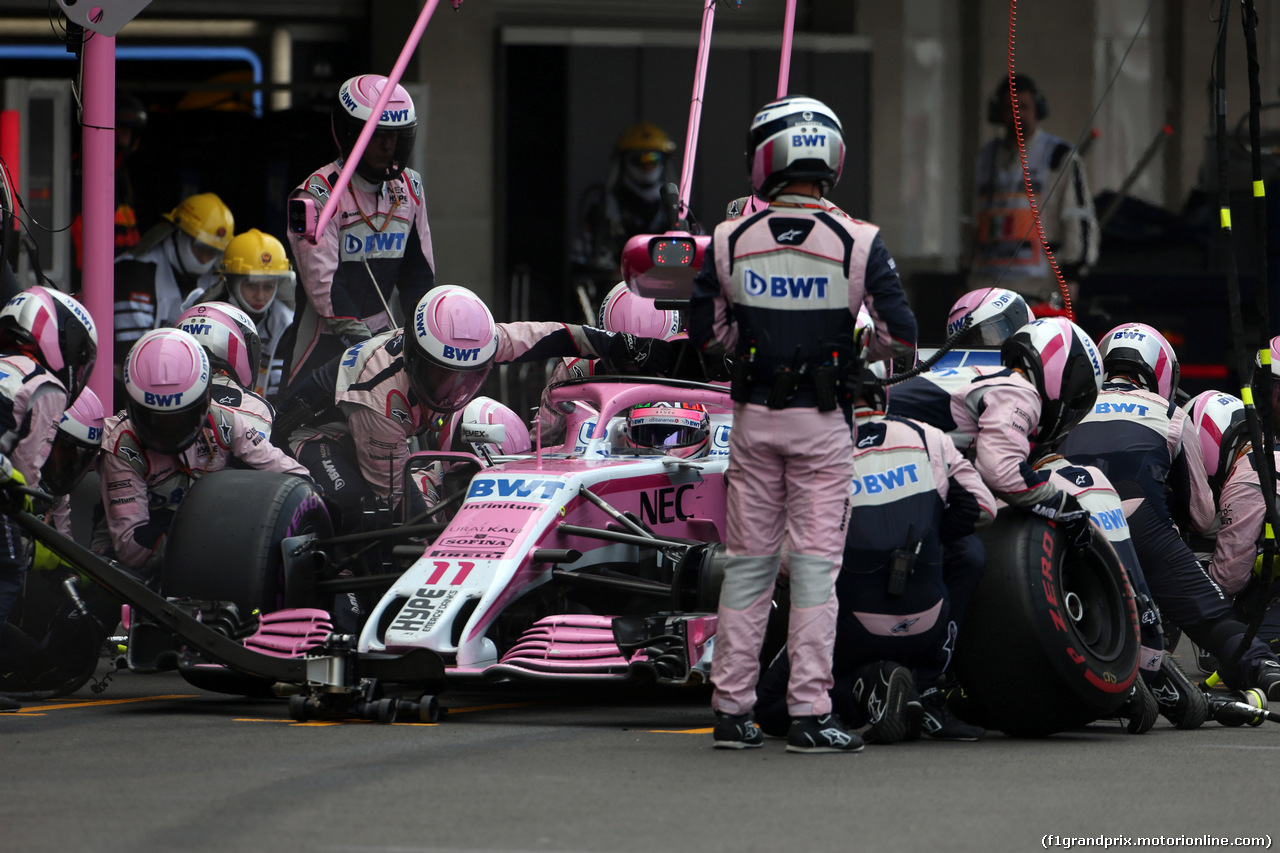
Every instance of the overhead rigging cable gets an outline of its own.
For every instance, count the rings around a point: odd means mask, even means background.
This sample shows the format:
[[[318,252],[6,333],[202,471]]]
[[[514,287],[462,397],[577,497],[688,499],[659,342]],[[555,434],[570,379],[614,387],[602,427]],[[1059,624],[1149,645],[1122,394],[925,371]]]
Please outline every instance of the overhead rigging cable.
[[[1154,0],[1149,0],[1144,13],[1116,67],[1105,89],[1098,99],[1080,134],[1072,147],[1074,152],[1079,152],[1092,131],[1093,122],[1109,95],[1138,37],[1141,33],[1149,16]],[[1010,18],[1008,63],[1011,95],[1016,120],[1015,127],[1019,151],[1024,171],[1024,181],[1026,176],[1025,150],[1015,100],[1012,96],[1013,89],[1016,0],[1010,0]],[[1074,311],[1062,277],[1046,244],[1045,249],[1052,264],[1069,317],[1074,321]],[[1038,210],[1034,206],[1029,183],[1026,188],[1033,205],[1033,223],[1022,236],[1020,243],[1026,243],[1032,230],[1038,230],[1043,240],[1043,230]],[[1054,195],[1067,170],[1062,170],[1057,176],[1045,195],[1043,203],[1047,205]],[[997,280],[996,285],[1000,286],[1014,259],[1012,256]]]
[[[1249,73],[1251,146],[1253,150],[1253,183],[1255,224],[1259,227],[1255,234],[1258,281],[1255,288],[1262,332],[1258,360],[1258,381],[1251,382],[1251,365],[1247,362],[1238,273],[1232,238],[1226,112],[1226,39],[1230,0],[1221,0],[1214,68],[1214,101],[1220,211],[1220,232],[1227,277],[1227,292],[1232,339],[1231,356],[1241,384],[1241,393],[1265,510],[1263,533],[1263,559],[1257,584],[1258,606],[1242,640],[1227,660],[1221,662],[1220,672],[1230,672],[1255,638],[1270,599],[1269,591],[1276,579],[1277,531],[1280,527],[1275,495],[1274,438],[1271,398],[1272,377],[1267,322],[1265,243],[1265,196],[1261,174],[1260,133],[1260,103],[1256,41],[1256,17],[1253,0],[1243,0],[1243,21]],[[1267,421],[1265,430],[1253,393],[1255,386],[1263,398],[1262,409]]]

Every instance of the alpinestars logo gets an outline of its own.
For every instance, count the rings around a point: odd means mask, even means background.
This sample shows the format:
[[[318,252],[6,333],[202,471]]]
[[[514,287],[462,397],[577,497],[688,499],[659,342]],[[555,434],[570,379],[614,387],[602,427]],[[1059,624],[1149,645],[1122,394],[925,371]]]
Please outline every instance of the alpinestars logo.
[[[1153,688],[1152,692],[1160,705],[1165,706],[1171,705],[1176,703],[1180,696],[1176,688],[1171,683],[1167,683],[1157,688]]]
[[[402,409],[396,408],[392,408],[390,411],[391,415],[402,423],[410,423],[410,418],[408,413]]]
[[[782,233],[777,236],[777,242],[792,242],[794,241],[804,233],[799,229],[791,229]]]
[[[1076,485],[1084,486],[1088,484],[1089,479],[1087,475],[1081,474],[1076,477],[1075,480]]]
[[[130,462],[140,461],[142,457],[135,449],[126,445],[119,446],[119,452]]]
[[[843,748],[849,745],[852,741],[852,736],[836,727],[821,729],[820,734],[831,744]]]
[[[223,442],[224,446],[230,446],[233,438],[233,425],[227,421],[225,414],[221,414],[220,418],[219,429]]]
[[[904,619],[891,628],[891,633],[895,634],[907,631],[913,625],[919,620],[917,616],[916,618]]]

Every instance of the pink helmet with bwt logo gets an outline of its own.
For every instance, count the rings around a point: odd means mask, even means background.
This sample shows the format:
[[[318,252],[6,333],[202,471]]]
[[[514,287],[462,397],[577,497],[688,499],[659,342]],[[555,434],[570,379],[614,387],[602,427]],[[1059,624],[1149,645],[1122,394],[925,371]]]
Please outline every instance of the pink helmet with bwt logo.
[[[476,395],[487,377],[497,351],[497,330],[491,313],[482,300],[468,289],[457,286],[441,286],[432,289],[420,300],[409,323],[404,330],[404,358],[412,390],[421,404],[438,413],[449,413],[462,408]]]
[[[351,78],[341,85],[332,115],[333,134],[344,159],[349,156],[378,99],[389,82],[388,78],[380,75],[366,74]],[[402,85],[397,84],[379,117],[375,134],[395,134],[395,148],[390,163],[384,168],[376,170],[369,166],[363,158],[356,171],[364,179],[373,182],[389,181],[399,177],[407,166],[416,133],[416,112],[412,99]]]
[[[193,305],[179,316],[176,326],[193,336],[205,349],[212,367],[230,374],[243,388],[252,388],[261,362],[261,341],[254,322],[243,310],[227,302],[210,302]]]
[[[1236,453],[1249,436],[1245,406],[1239,398],[1222,392],[1206,391],[1191,399],[1183,408],[1196,428],[1198,440],[1210,484],[1216,493],[1224,482]]]
[[[1041,416],[1037,429],[1031,437],[1039,444],[1050,444],[1060,438],[1091,409],[1101,388],[1103,375],[1102,360],[1097,348],[1087,334],[1075,324],[1063,317],[1051,317],[1033,321],[1016,331],[1001,347],[1001,360],[1006,367],[1023,369],[1041,397]]]
[[[69,400],[74,400],[85,385],[96,358],[98,337],[94,322],[82,304],[64,293],[44,286],[35,286],[12,297],[0,310],[0,333],[57,377],[65,389]]]
[[[179,329],[165,328],[148,331],[136,342],[129,352],[124,369],[124,383],[127,393],[126,409],[136,435],[144,447],[161,453],[178,454],[194,443],[208,417],[210,368],[206,352],[193,336]]]
[[[1162,334],[1152,327],[1141,323],[1129,323],[1113,329],[1103,337],[1100,348],[1103,358],[1104,368],[1108,375],[1122,373],[1132,376],[1141,387],[1171,401],[1179,383],[1180,370],[1176,354]]]
[[[631,291],[626,282],[619,282],[610,291],[603,302],[599,312],[598,325],[608,331],[628,333],[636,336],[672,340],[681,334],[682,324],[679,311],[658,309],[653,299],[640,296]]]
[[[964,294],[952,307],[948,317],[946,330],[948,338],[958,331],[967,317],[972,317],[969,330],[962,344],[984,347],[999,347],[1016,331],[1034,319],[1023,297],[1013,291],[1002,288],[991,287],[978,289]]]
[[[106,411],[99,398],[90,388],[86,387],[64,413],[58,426],[49,454],[41,471],[41,486],[50,493],[57,495],[69,494],[87,471],[100,448]]]
[[[461,410],[450,417],[446,434],[452,436],[454,447],[483,444],[489,453],[509,455],[528,452],[532,446],[528,427],[511,408],[489,397],[479,396],[473,399]],[[499,443],[484,441],[472,441],[467,433],[467,426],[504,426],[505,438]]]

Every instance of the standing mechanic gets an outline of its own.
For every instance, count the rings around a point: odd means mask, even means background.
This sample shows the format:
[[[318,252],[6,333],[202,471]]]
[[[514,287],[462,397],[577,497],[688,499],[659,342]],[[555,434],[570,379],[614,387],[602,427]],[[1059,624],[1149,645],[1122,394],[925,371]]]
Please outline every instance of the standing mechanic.
[[[1060,450],[1072,462],[1097,465],[1111,480],[1124,504],[1133,543],[1151,592],[1164,617],[1182,630],[1199,646],[1226,662],[1239,652],[1237,664],[1219,674],[1234,689],[1258,688],[1271,700],[1280,699],[1280,660],[1257,638],[1241,649],[1247,627],[1234,616],[1228,595],[1205,572],[1179,534],[1179,529],[1204,534],[1212,527],[1215,511],[1200,444],[1186,414],[1172,402],[1180,376],[1176,354],[1159,331],[1138,322],[1113,328],[1103,339],[1102,354],[1107,378],[1094,409],[1067,436]]]
[[[832,656],[837,610],[834,589],[844,547],[853,459],[847,379],[858,380],[854,321],[864,302],[877,323],[871,358],[912,352],[917,328],[891,257],[876,226],[843,216],[821,197],[838,181],[844,157],[843,128],[834,113],[818,100],[797,96],[769,103],[756,114],[748,134],[747,161],[754,194],[770,202],[760,213],[720,223],[694,284],[690,328],[690,343],[713,356],[732,351],[737,356],[731,395],[735,401],[728,481],[728,556],[713,669],[716,748],[760,747],[763,736],[752,718],[761,649],[785,535],[796,550],[789,554],[791,605],[788,640],[791,668],[787,705],[793,719],[787,749],[796,753],[858,751],[863,743],[831,712]]]
[[[1048,302],[1058,292],[1057,279],[1038,236],[1027,192],[1011,100],[1008,78],[999,83],[988,103],[988,122],[1004,127],[1004,136],[988,141],[979,152],[974,179],[974,232],[971,247],[969,288],[1000,285],[1022,294],[1033,305]],[[1051,249],[1072,295],[1081,278],[1097,260],[1100,237],[1099,226],[1080,158],[1068,142],[1037,127],[1048,114],[1048,103],[1029,76],[1020,74],[1014,78],[1022,140],[1030,180]]]
[[[293,231],[289,235],[301,282],[293,325],[281,344],[286,360],[282,394],[288,395],[309,374],[351,346],[396,325],[385,307],[394,289],[398,290],[401,313],[406,318],[435,281],[431,236],[420,174],[406,167],[417,128],[415,107],[407,91],[397,84],[332,219],[314,244]],[[361,75],[343,82],[332,108],[332,126],[340,157],[311,174],[292,196],[310,196],[318,207],[323,207],[372,110],[390,80],[380,75]]]
[[[36,286],[12,298],[0,312],[0,485],[36,485],[69,399],[74,399],[84,386],[96,357],[97,333],[90,316],[78,301],[54,289]],[[24,508],[30,511],[30,500],[10,495],[0,513],[0,625],[6,622],[23,586],[23,577],[31,561],[21,530],[9,515]],[[16,711],[20,704],[0,694],[0,711]]]

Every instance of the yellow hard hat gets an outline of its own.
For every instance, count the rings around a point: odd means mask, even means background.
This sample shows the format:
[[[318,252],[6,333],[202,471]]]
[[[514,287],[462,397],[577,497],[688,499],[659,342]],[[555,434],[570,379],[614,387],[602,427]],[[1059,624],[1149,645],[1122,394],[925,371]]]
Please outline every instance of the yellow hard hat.
[[[226,250],[234,235],[234,218],[230,210],[215,193],[200,193],[186,198],[172,211],[164,215],[165,218],[194,239],[220,251]]]
[[[676,149],[676,144],[668,137],[664,131],[655,125],[647,122],[641,122],[632,125],[625,129],[618,139],[615,145],[615,152],[620,153],[631,151],[656,151],[671,155]]]
[[[226,248],[220,270],[225,274],[257,276],[288,276],[291,268],[283,245],[278,239],[257,229],[250,229],[232,238]]]

